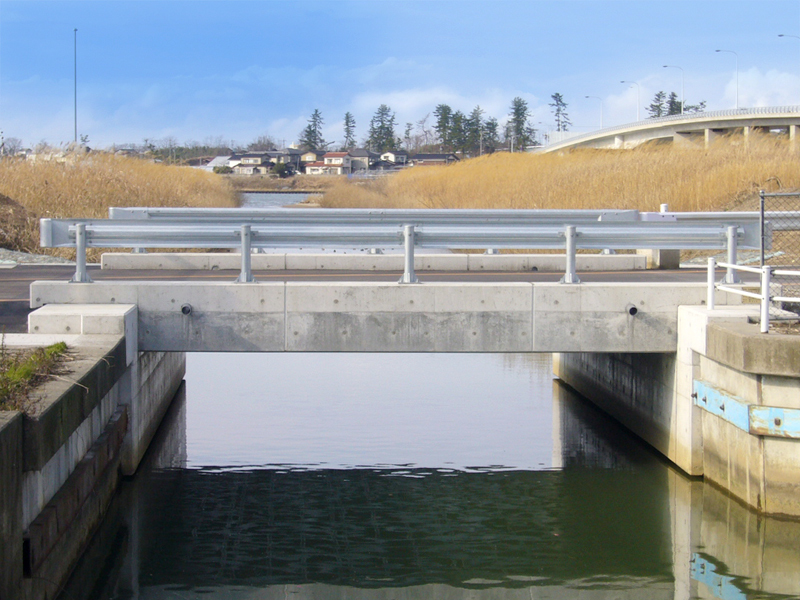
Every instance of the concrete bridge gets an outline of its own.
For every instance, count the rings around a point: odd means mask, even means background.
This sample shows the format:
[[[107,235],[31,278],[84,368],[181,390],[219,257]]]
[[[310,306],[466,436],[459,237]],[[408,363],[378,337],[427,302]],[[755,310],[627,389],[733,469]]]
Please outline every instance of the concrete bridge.
[[[746,144],[752,132],[781,132],[788,136],[792,149],[796,149],[797,128],[800,123],[800,106],[784,106],[704,112],[650,119],[565,138],[544,147],[540,152],[550,152],[575,148],[620,149],[632,148],[646,142],[661,140],[671,141],[676,144],[708,146],[716,138],[723,135],[740,134]]]

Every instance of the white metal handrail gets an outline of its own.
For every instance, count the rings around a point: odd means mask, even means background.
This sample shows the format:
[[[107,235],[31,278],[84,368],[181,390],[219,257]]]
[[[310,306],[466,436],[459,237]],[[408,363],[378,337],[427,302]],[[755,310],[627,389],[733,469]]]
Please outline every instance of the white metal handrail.
[[[800,297],[776,296],[771,295],[770,285],[773,275],[793,276],[800,278],[800,271],[793,271],[782,269],[776,269],[768,264],[758,268],[721,262],[718,264],[713,257],[708,259],[708,283],[707,306],[709,310],[715,310],[715,291],[722,291],[759,300],[760,306],[760,333],[769,333],[770,317],[769,309],[772,302],[800,302]],[[715,275],[716,265],[730,270],[748,272],[760,275],[760,289],[758,293],[744,290],[738,287],[731,287],[728,283],[727,278],[720,282],[715,281]]]

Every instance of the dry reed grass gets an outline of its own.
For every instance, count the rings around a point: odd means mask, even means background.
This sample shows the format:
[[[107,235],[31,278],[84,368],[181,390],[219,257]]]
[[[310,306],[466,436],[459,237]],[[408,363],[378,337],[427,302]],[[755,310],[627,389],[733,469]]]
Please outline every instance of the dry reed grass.
[[[29,252],[44,252],[67,257],[74,256],[74,251],[39,249],[39,218],[107,218],[109,206],[120,206],[225,207],[238,205],[236,193],[224,179],[214,174],[187,167],[168,166],[138,159],[100,154],[93,154],[63,162],[48,161],[0,160],[0,192],[23,207],[26,213],[24,221],[3,216],[0,222],[0,242],[11,249]]]
[[[671,211],[707,211],[738,207],[749,198],[755,198],[759,189],[800,188],[800,171],[796,154],[791,153],[785,140],[765,136],[752,138],[746,148],[741,138],[722,139],[708,149],[672,147],[667,145],[642,147],[632,150],[576,150],[569,152],[545,154],[517,154],[499,153],[468,160],[445,167],[416,167],[373,182],[341,183],[327,192],[320,203],[327,207],[439,208],[587,209],[610,208],[658,211],[661,204],[668,204]]]

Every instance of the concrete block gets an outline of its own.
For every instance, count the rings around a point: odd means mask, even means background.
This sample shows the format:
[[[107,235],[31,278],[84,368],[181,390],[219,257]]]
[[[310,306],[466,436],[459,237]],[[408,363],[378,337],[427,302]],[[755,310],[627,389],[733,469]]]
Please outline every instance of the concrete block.
[[[284,312],[262,313],[239,313],[206,311],[194,308],[190,315],[185,315],[178,311],[163,312],[154,310],[142,313],[139,324],[139,350],[144,351],[163,351],[174,352],[197,351],[284,351]]]
[[[350,312],[359,313],[389,313],[393,312],[404,313],[434,312],[436,286],[432,284],[378,284],[374,283],[288,282],[286,286],[286,308],[287,314],[298,312],[317,313],[331,312],[340,313]]]
[[[415,254],[415,270],[424,271],[467,271],[468,267],[469,255],[465,254]]]
[[[787,408],[800,409],[800,381],[796,378],[792,377],[770,376],[764,375],[761,379],[761,391],[760,404],[766,406]]]
[[[209,253],[148,253],[104,253],[101,257],[101,269],[106,270],[117,270],[134,269],[153,270],[158,269],[209,270]]]
[[[234,253],[223,252],[219,253],[215,253],[206,255],[207,267],[210,270],[233,270],[237,271],[241,270],[241,253]],[[254,262],[257,255],[252,253],[251,258],[251,268],[255,269]]]
[[[139,286],[139,313],[156,312],[182,314],[182,307],[186,305],[191,306],[193,312],[253,313],[258,314],[284,312],[284,283],[246,283],[184,282],[179,284],[166,282],[149,282]]]
[[[469,254],[468,267],[470,271],[491,271],[514,272],[526,271],[531,270],[529,266],[529,259],[528,255],[520,254]]]
[[[23,569],[22,546],[22,481],[23,459],[23,415],[16,411],[5,411],[0,413],[0,491],[0,548],[0,598],[19,598],[22,581]]]
[[[434,293],[435,311],[452,313],[461,312],[476,312],[499,311],[524,312],[530,314],[533,308],[533,286],[528,283],[502,283],[486,285],[473,285],[467,286],[457,283],[438,283],[434,284],[425,284],[426,288],[432,289]]]
[[[118,282],[108,281],[89,283],[75,283],[60,281],[36,281],[31,284],[30,290],[31,308],[37,308],[47,304],[138,304],[138,296],[139,286],[126,282]]]
[[[579,312],[581,309],[582,295],[582,285],[573,285],[551,284],[537,283],[533,285],[534,310],[538,313],[565,312]]]
[[[770,514],[789,515],[800,516],[800,494],[798,494],[798,482],[800,482],[800,440],[765,437],[763,441],[765,501],[764,508]]]
[[[253,270],[264,270],[268,271],[277,270],[286,270],[286,253],[256,253],[251,256],[251,266]],[[242,267],[239,264],[239,269]]]
[[[287,312],[286,335],[286,351],[373,352],[430,352],[435,350],[435,322],[432,314],[423,312],[401,312],[397,311],[381,313],[327,312]]]
[[[530,312],[510,311],[508,312],[476,312],[436,313],[435,334],[435,351],[440,352],[529,352],[533,350]]]
[[[541,311],[537,309],[534,321],[533,346],[535,352],[580,352],[583,348],[581,330],[583,323],[580,313],[559,311],[557,312]]]

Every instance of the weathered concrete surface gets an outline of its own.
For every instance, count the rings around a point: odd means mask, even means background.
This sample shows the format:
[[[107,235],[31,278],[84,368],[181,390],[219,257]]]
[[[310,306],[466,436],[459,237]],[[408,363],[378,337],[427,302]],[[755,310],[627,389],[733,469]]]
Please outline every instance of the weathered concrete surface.
[[[727,490],[742,501],[766,514],[800,516],[800,439],[760,433],[723,413],[717,414],[693,397],[694,383],[700,381],[728,396],[729,414],[738,404],[746,416],[749,405],[792,410],[800,410],[800,370],[796,369],[798,341],[794,336],[758,334],[758,326],[748,323],[748,317],[757,314],[757,306],[745,305],[711,311],[699,306],[682,306],[679,310],[678,352],[661,354],[604,353],[560,354],[554,358],[554,373],[629,428],[687,473],[702,476]]]
[[[566,264],[565,254],[431,254],[417,253],[414,258],[416,271],[523,271],[564,272]],[[342,270],[375,271],[404,271],[403,254],[339,254],[287,253],[256,253],[251,256],[252,270]],[[101,259],[102,268],[110,270],[139,269],[162,269],[237,270],[241,268],[241,253],[104,253]],[[637,270],[646,269],[647,257],[634,254],[601,255],[597,254],[577,254],[575,267],[580,271]]]
[[[46,318],[55,320],[47,327],[60,328],[59,314],[75,313],[67,321],[76,321],[85,308],[79,305],[132,303],[138,307],[138,344],[141,351],[254,351],[521,352],[674,352],[677,346],[678,305],[705,303],[705,283],[653,284],[617,283],[565,285],[550,283],[429,283],[416,285],[364,282],[276,282],[245,284],[209,282],[131,282],[107,281],[88,284],[57,282],[34,282],[31,287],[32,306],[72,304],[72,308],[50,308]],[[43,327],[42,321],[36,312],[32,318]],[[718,295],[720,305],[727,301],[724,294]]]
[[[15,411],[0,411],[0,599],[14,599],[21,586],[23,573],[22,545],[22,498],[23,424],[22,413]]]

